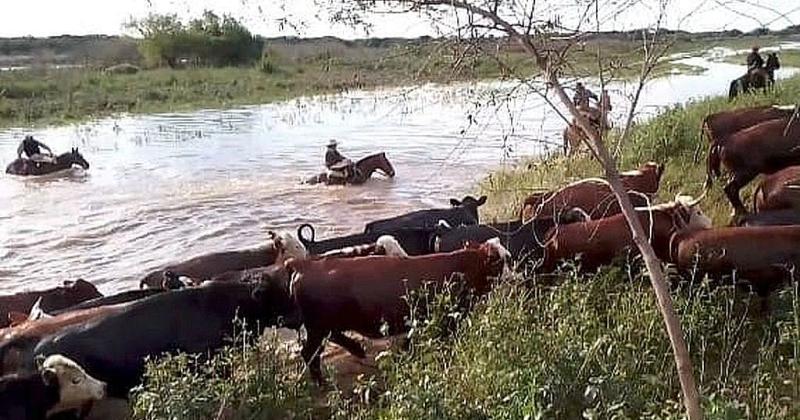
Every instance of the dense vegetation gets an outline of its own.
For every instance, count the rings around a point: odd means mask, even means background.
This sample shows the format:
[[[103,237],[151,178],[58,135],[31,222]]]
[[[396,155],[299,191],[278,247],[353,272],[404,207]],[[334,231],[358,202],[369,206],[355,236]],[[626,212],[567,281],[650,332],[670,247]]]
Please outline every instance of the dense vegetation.
[[[680,390],[667,337],[649,283],[635,260],[630,265],[622,262],[595,275],[579,275],[567,270],[555,280],[528,275],[506,278],[468,314],[457,309],[447,294],[438,296],[427,319],[415,319],[408,350],[382,352],[377,373],[364,375],[353,389],[316,390],[306,386],[301,363],[269,339],[260,351],[236,346],[207,362],[192,364],[183,356],[162,360],[149,367],[148,380],[135,402],[137,419],[195,419],[225,411],[227,418],[255,418],[264,398],[264,412],[295,418],[329,417],[346,418],[416,419],[651,418],[683,418]],[[769,313],[761,312],[761,302],[745,290],[730,285],[677,284],[672,296],[683,325],[708,419],[783,419],[800,417],[800,290],[796,281],[771,297]],[[678,193],[699,193],[705,176],[702,157],[696,162],[696,152],[704,149],[706,141],[698,138],[700,121],[706,114],[732,106],[724,99],[711,99],[671,109],[636,129],[629,141],[621,147],[621,167],[632,168],[647,160],[659,160],[667,165],[660,195],[666,201]],[[553,187],[580,177],[599,175],[599,166],[587,157],[553,158],[492,175],[481,187],[490,197],[486,216],[510,216],[529,188]],[[786,81],[768,95],[742,97],[733,107],[760,103],[792,103],[800,94],[800,76]],[[725,223],[730,210],[717,185],[702,206],[719,223]],[[152,396],[160,396],[168,403],[153,411]],[[231,354],[239,355],[231,367]]]

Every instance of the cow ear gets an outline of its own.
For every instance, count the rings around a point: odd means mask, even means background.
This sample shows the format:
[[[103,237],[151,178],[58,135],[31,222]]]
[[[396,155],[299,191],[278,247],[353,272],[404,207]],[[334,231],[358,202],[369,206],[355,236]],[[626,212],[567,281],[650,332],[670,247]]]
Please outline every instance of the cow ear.
[[[46,386],[53,386],[58,385],[58,377],[56,371],[52,369],[44,369],[41,373],[42,380]]]
[[[480,206],[486,203],[487,199],[487,197],[486,195],[482,195],[477,201],[477,205]]]
[[[452,207],[457,207],[461,205],[461,202],[459,200],[455,199],[450,199],[450,203]]]
[[[39,354],[34,357],[34,362],[37,369],[37,370],[41,370],[42,367],[46,359],[44,355]]]

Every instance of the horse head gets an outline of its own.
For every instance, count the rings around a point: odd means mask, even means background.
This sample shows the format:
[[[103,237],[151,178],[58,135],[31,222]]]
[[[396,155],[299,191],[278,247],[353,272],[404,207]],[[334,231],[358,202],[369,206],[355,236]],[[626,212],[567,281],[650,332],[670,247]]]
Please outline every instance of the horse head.
[[[385,173],[386,175],[390,177],[394,177],[395,175],[395,170],[390,162],[387,157],[385,153],[380,153],[379,156],[381,158],[381,162],[382,164],[381,168]]]
[[[777,55],[777,53],[773,52],[768,54],[767,59],[765,64],[765,68],[768,72],[776,70],[780,68],[780,61]]]
[[[72,163],[81,166],[84,170],[88,170],[90,166],[90,165],[80,153],[79,154],[78,148],[72,148],[71,152],[70,156],[71,154]]]

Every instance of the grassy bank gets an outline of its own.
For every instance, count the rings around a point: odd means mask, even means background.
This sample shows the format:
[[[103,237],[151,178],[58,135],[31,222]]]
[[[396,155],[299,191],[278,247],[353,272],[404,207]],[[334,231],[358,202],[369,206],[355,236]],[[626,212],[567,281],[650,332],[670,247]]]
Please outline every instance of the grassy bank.
[[[457,81],[529,76],[533,74],[534,67],[528,56],[513,43],[497,40],[470,48],[442,40],[391,42],[386,45],[353,44],[331,41],[319,41],[315,44],[276,44],[267,46],[265,58],[255,67],[164,69],[143,70],[136,74],[110,74],[93,67],[62,69],[46,68],[0,72],[0,127],[62,124],[121,113],[149,113],[226,107],[273,102],[301,96],[341,92],[349,89],[407,85],[429,82],[445,83]],[[641,45],[638,41],[605,39],[588,42],[571,50],[566,59],[565,73],[579,78],[596,76],[598,70],[597,51],[601,51],[606,75],[617,78],[631,78],[640,72]],[[701,69],[664,60],[655,70],[656,75],[697,72]],[[677,41],[672,52],[696,51],[707,44]],[[725,39],[707,40],[708,45],[725,44]]]
[[[379,359],[377,373],[363,376],[354,389],[319,390],[307,386],[301,363],[268,339],[258,351],[240,346],[233,347],[208,363],[187,364],[184,357],[169,359],[151,366],[144,389],[135,400],[137,419],[257,418],[265,412],[288,418],[473,419],[493,418],[512,419],[554,418],[683,419],[680,390],[668,341],[649,283],[636,264],[632,267],[620,263],[595,275],[564,274],[556,286],[539,284],[534,276],[506,279],[468,313],[461,313],[447,296],[436,298],[430,318],[415,321],[408,351],[386,351]],[[711,287],[705,283],[679,286],[673,293],[686,336],[707,419],[800,419],[800,291],[796,282],[771,297],[771,312],[765,317],[753,295],[731,286]],[[648,159],[667,164],[659,198],[667,201],[677,193],[700,193],[705,176],[703,157],[706,141],[698,138],[700,121],[706,114],[729,107],[765,103],[790,103],[800,96],[800,76],[783,82],[775,91],[764,97],[747,96],[732,104],[720,98],[677,107],[637,127],[628,142],[621,146],[621,168],[633,168]],[[600,175],[599,166],[587,157],[549,159],[491,176],[481,187],[490,197],[486,216],[511,216],[529,189],[552,188],[578,178]],[[717,185],[702,206],[719,223],[725,223],[730,210]],[[700,162],[693,161],[699,147]]]

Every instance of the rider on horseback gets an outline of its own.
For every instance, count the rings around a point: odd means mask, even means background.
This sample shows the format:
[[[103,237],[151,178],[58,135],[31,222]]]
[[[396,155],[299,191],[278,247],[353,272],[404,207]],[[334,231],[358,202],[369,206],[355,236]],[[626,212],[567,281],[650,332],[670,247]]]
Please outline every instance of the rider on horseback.
[[[746,59],[746,63],[748,70],[748,74],[755,70],[762,68],[764,65],[764,61],[759,52],[759,46],[756,45],[752,47],[752,51],[748,55]]]
[[[573,102],[576,107],[581,108],[588,109],[590,104],[590,99],[598,100],[598,97],[592,92],[586,88],[584,86],[581,82],[577,82],[575,89],[575,93],[573,98]]]
[[[24,153],[29,160],[36,162],[41,162],[52,163],[54,159],[52,150],[45,144],[36,140],[30,135],[26,135],[24,139],[20,144],[18,148],[18,157],[21,158]],[[46,149],[49,155],[42,154],[41,149]]]
[[[337,149],[337,141],[332,139],[328,144],[325,159],[325,165],[328,171],[328,176],[336,178],[348,178],[354,174],[354,165],[352,161],[341,154]]]

